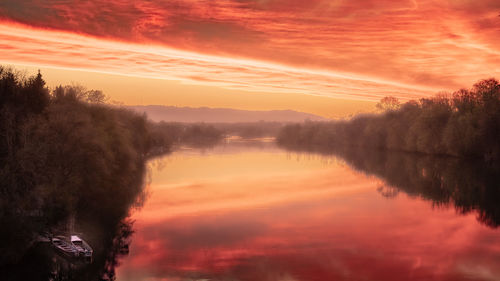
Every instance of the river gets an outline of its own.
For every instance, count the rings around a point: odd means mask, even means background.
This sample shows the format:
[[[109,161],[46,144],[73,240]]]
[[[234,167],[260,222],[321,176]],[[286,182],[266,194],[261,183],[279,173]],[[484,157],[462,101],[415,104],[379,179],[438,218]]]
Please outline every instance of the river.
[[[209,149],[182,149],[149,163],[150,177],[146,190],[147,196],[143,206],[132,211],[134,232],[129,255],[120,259],[117,269],[117,281],[150,280],[220,280],[277,281],[322,280],[500,280],[500,233],[496,225],[497,208],[482,207],[475,203],[466,203],[470,208],[458,207],[456,192],[437,200],[420,190],[390,185],[395,180],[374,176],[381,173],[361,171],[338,156],[301,152],[291,152],[277,147],[271,142],[255,142],[234,141]],[[420,167],[419,177],[426,178],[429,170]],[[396,172],[395,177],[403,176]]]

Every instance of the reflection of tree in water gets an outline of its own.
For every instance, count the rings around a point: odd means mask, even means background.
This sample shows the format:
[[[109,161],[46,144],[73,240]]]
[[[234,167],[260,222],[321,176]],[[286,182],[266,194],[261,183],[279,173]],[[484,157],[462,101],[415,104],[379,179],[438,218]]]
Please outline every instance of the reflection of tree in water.
[[[500,227],[500,166],[491,164],[487,165],[478,161],[466,161],[448,157],[437,157],[406,153],[386,152],[355,147],[332,150],[323,150],[312,147],[308,148],[286,147],[291,150],[314,152],[325,154],[330,154],[341,157],[353,168],[369,175],[374,175],[385,181],[385,185],[379,188],[382,195],[388,197],[394,197],[400,190],[410,195],[430,200],[437,206],[446,206],[453,205],[457,211],[463,214],[475,212],[479,221],[491,227]]]
[[[106,277],[111,280],[114,280],[116,275],[115,272],[115,268],[119,265],[119,261],[120,257],[125,256],[129,254],[129,246],[131,242],[131,237],[133,233],[132,227],[133,223],[129,220],[121,221],[116,234],[113,238],[110,249],[104,252],[106,255],[104,259],[104,265],[103,269],[99,275],[102,277]]]

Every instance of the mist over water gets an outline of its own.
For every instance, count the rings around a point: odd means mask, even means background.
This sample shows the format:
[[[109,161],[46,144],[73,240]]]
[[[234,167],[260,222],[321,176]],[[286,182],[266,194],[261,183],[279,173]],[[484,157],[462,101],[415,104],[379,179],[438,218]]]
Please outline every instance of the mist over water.
[[[346,151],[342,152],[299,152],[287,151],[271,142],[233,140],[210,149],[183,149],[150,162],[151,183],[146,189],[148,196],[143,208],[133,213],[134,231],[129,256],[121,260],[117,273],[117,280],[497,280],[500,276],[500,238],[497,227],[499,223],[497,176],[486,168],[446,158],[417,157],[406,154],[388,154]]]

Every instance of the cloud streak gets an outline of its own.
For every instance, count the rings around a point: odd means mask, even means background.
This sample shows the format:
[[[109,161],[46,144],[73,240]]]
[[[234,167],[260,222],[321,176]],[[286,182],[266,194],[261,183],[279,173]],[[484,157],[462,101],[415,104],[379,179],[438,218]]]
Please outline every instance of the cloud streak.
[[[94,46],[74,46],[70,44],[63,48],[75,49],[70,54],[62,53],[62,59],[80,61],[75,65],[54,65],[134,75],[147,75],[152,77],[181,79],[251,90],[283,91],[366,99],[392,94],[407,98],[432,94],[438,89],[449,90],[471,85],[476,80],[500,74],[500,23],[500,5],[498,1],[378,0],[329,1],[325,0],[301,1],[267,0],[232,0],[210,1],[206,0],[138,1],[115,0],[111,1],[58,0],[42,1],[29,0],[25,1],[6,0],[0,3],[0,19],[41,28],[66,31],[75,36],[74,41],[86,41],[76,36],[95,37]],[[45,47],[46,58],[38,59],[30,58],[32,64],[49,63],[60,51],[56,43],[67,45],[67,41],[57,42],[57,35],[43,30],[44,38],[54,43]],[[34,31],[22,26],[18,28],[26,29],[24,42],[19,38],[13,39],[19,52],[32,52],[37,50],[30,37]],[[140,45],[132,48],[124,43],[109,44],[110,40]],[[180,59],[178,54],[172,54],[172,49],[185,51]],[[2,37],[2,42],[8,42],[9,38]],[[8,54],[0,58],[4,61]]]
[[[420,87],[349,74],[319,70],[312,70],[259,61],[224,57],[187,52],[159,46],[125,43],[62,32],[33,29],[5,24],[0,26],[0,46],[3,50],[0,59],[5,62],[51,66],[161,79],[175,79],[193,83],[199,83],[252,91],[305,93],[347,98],[377,100],[382,96],[389,95],[408,97],[417,97],[433,92],[431,88]]]

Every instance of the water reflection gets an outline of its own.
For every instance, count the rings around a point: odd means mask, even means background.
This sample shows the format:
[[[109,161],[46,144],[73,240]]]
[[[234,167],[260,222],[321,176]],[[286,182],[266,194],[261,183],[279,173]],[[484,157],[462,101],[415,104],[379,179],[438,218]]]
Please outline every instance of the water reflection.
[[[478,161],[470,161],[447,157],[437,157],[426,155],[368,150],[353,147],[340,150],[320,151],[308,150],[325,155],[333,155],[343,158],[352,168],[369,175],[373,175],[383,180],[385,184],[378,188],[382,195],[390,197],[396,195],[399,191],[431,201],[434,206],[454,206],[459,213],[465,214],[471,212],[476,213],[478,220],[487,225],[495,228],[500,225],[500,165],[496,164],[488,164]]]
[[[232,146],[228,145],[201,152],[185,149],[153,164],[152,184],[149,188],[150,197],[144,207],[133,215],[136,233],[127,258],[117,270],[118,280],[369,280],[498,280],[500,276],[500,239],[498,231],[490,227],[498,224],[494,202],[499,202],[493,184],[498,182],[490,170],[443,159],[415,158],[399,155],[365,155],[361,152],[345,152],[346,162],[328,155],[300,154],[283,151],[270,144],[260,147]],[[459,215],[449,204],[461,206]],[[478,223],[474,214],[479,214],[482,223]],[[353,170],[351,165],[364,174]]]

